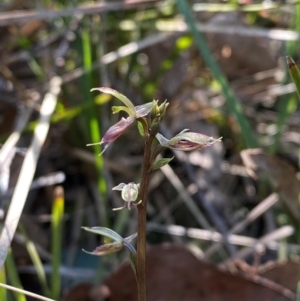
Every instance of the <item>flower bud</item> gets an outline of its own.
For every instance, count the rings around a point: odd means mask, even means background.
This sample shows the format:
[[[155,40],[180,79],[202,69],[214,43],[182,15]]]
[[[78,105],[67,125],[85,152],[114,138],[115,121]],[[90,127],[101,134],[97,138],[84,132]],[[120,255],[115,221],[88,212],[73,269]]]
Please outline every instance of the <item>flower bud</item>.
[[[157,105],[158,101],[156,100],[152,101],[154,102],[153,107],[151,113],[151,120],[153,120],[158,116],[160,115],[160,112],[158,104]]]

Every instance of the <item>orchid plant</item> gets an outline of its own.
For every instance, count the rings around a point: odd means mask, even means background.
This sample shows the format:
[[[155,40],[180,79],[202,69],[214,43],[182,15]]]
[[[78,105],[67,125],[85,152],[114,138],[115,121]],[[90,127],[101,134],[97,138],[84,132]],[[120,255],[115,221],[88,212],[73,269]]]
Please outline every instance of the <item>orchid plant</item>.
[[[112,107],[113,114],[123,111],[130,115],[126,118],[123,118],[118,122],[110,127],[105,134],[100,142],[95,144],[105,145],[100,155],[135,122],[138,124],[138,128],[144,141],[144,154],[142,168],[141,183],[121,183],[112,189],[121,191],[121,196],[124,202],[124,206],[112,210],[116,210],[136,208],[138,212],[137,241],[137,251],[130,242],[136,237],[136,233],[126,238],[122,238],[119,234],[110,229],[102,227],[83,228],[83,229],[109,238],[109,242],[98,247],[89,254],[100,256],[120,251],[124,248],[129,249],[132,267],[136,276],[138,291],[138,301],[146,301],[145,253],[146,251],[146,219],[149,181],[153,170],[157,169],[169,163],[174,158],[160,158],[158,157],[164,150],[169,149],[181,151],[186,151],[199,150],[209,146],[221,140],[221,138],[215,139],[199,133],[191,132],[185,129],[169,140],[159,133],[161,123],[165,115],[168,104],[166,101],[161,104],[156,100],[136,107],[128,98],[117,91],[106,87],[101,87],[90,90],[109,94],[119,99],[126,106],[116,106]]]

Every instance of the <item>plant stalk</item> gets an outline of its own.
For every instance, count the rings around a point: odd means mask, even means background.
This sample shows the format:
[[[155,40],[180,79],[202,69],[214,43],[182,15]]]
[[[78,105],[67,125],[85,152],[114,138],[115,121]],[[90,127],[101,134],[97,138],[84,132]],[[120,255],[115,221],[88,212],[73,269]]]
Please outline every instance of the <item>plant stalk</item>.
[[[137,249],[137,261],[136,265],[138,294],[138,301],[146,301],[146,238],[146,232],[147,212],[147,208],[148,190],[151,172],[151,148],[154,137],[148,136],[145,140],[145,145],[143,163],[143,168],[141,181],[140,188],[140,194],[142,202],[138,207],[138,226]]]

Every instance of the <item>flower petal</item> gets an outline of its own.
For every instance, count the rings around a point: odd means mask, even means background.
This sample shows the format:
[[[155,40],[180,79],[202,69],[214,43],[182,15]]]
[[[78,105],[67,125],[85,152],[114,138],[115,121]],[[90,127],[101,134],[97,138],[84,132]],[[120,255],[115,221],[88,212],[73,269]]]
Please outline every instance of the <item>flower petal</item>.
[[[93,91],[98,91],[112,95],[117,98],[121,101],[133,112],[135,112],[135,109],[133,103],[124,95],[113,89],[106,87],[100,87],[98,88],[94,88],[90,90]]]
[[[160,145],[168,148],[169,146],[169,141],[171,140],[169,140],[159,133],[157,133],[156,136],[157,140],[159,141]]]
[[[123,187],[121,195],[122,195],[122,199],[126,202],[135,202],[139,194],[139,186],[136,184],[132,182],[130,183],[129,183]]]
[[[120,136],[124,133],[129,126],[133,123],[135,119],[131,117],[127,117],[129,118],[123,118],[118,122],[109,128],[105,134],[100,142],[95,144],[105,144],[105,146],[103,150],[100,155],[106,150],[108,146],[112,143]],[[88,146],[93,145],[95,145],[93,144],[88,144]]]
[[[115,243],[110,243],[104,244],[98,247],[92,252],[90,252],[83,250],[85,252],[92,255],[101,256],[114,253],[119,251],[124,248],[124,246],[123,242],[119,243],[117,242],[113,242]]]
[[[125,183],[121,183],[116,186],[111,189],[114,190],[122,191],[122,189],[127,185]]]
[[[154,102],[150,102],[142,105],[136,106],[135,105],[135,110],[137,118],[139,118],[143,117],[147,115],[151,112],[154,105]]]

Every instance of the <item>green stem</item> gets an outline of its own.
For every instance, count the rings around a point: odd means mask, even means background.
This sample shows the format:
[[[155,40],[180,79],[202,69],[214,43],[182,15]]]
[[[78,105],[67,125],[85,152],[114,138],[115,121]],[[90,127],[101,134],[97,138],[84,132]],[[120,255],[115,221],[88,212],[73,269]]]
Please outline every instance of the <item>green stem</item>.
[[[148,190],[151,172],[151,148],[154,137],[153,136],[145,137],[145,146],[144,153],[143,166],[142,177],[140,187],[140,192],[142,203],[138,207],[138,227],[137,250],[137,275],[138,297],[138,301],[146,301],[146,259],[146,230],[147,206]]]

